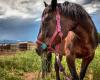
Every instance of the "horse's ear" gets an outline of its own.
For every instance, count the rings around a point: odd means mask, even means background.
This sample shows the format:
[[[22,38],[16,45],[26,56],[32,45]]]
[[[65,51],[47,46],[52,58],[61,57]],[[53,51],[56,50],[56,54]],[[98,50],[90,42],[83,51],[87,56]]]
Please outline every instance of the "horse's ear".
[[[46,8],[48,5],[44,0],[44,4]]]
[[[51,3],[52,10],[55,10],[57,5],[57,0],[52,0]]]

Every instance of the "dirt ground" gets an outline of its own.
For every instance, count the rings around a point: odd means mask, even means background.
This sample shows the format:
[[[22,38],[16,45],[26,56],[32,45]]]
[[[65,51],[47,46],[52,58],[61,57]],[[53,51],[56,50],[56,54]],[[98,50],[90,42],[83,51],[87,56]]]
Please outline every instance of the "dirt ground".
[[[41,80],[39,79],[41,74],[42,73],[36,72],[34,73],[32,72],[28,73],[25,73],[24,76],[24,80]]]
[[[0,55],[8,55],[15,54],[17,52],[7,51],[0,51]]]

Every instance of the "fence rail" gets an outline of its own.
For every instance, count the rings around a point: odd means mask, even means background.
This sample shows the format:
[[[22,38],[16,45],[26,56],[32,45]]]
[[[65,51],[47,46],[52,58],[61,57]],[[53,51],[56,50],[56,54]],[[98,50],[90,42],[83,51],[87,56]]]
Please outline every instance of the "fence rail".
[[[35,48],[35,44],[33,43],[28,42],[24,43],[19,42],[21,43],[11,44],[0,44],[0,52],[7,52],[7,53],[11,52],[22,51],[33,50]]]

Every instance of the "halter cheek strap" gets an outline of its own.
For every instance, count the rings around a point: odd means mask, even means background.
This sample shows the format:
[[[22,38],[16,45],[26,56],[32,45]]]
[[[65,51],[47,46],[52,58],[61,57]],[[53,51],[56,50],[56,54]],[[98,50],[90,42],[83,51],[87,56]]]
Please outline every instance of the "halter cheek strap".
[[[59,37],[60,35],[61,41],[62,39],[63,33],[61,31],[60,18],[60,16],[58,8],[57,7],[56,19],[56,29],[52,37],[51,38],[49,45],[51,47],[52,46],[53,42],[58,34]]]

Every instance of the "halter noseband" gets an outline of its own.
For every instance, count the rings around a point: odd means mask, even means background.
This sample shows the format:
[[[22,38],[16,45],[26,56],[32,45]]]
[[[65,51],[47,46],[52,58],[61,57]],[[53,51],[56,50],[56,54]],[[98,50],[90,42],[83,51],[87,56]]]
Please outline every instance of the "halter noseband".
[[[55,39],[57,35],[59,35],[62,41],[62,39],[63,33],[61,31],[60,18],[59,10],[57,6],[56,13],[56,29],[52,37],[51,38],[50,42],[49,42],[48,47],[46,43],[45,45],[45,43],[40,41],[41,40],[37,40],[37,43],[40,44],[42,49],[44,49],[48,48],[49,51],[55,51],[56,53],[57,49],[58,51],[59,45],[56,45],[56,49],[53,49],[52,46],[53,42]],[[42,20],[44,19],[43,17]]]

